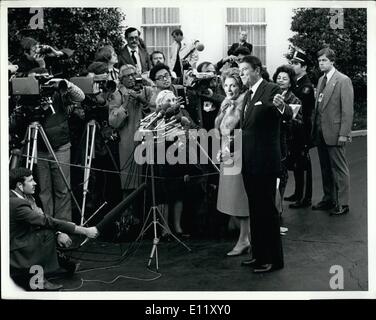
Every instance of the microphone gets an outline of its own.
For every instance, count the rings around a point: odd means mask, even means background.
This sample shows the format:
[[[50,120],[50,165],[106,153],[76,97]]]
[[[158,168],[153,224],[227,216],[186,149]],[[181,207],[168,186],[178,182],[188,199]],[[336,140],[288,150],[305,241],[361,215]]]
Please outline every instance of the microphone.
[[[160,110],[156,116],[152,119],[150,123],[146,125],[145,129],[146,129],[155,125],[159,119],[163,118],[163,117],[166,112],[164,110]]]
[[[144,118],[140,120],[141,123],[146,122],[152,117],[156,114],[155,110],[154,112],[150,114]]]
[[[180,106],[172,106],[167,109],[165,114],[165,118],[168,119],[180,112]]]
[[[181,117],[181,121],[180,121],[183,127],[186,127],[190,125],[191,123],[189,119],[187,117],[183,116]]]
[[[196,47],[197,51],[201,51],[200,52],[204,50],[205,46],[201,43],[198,41],[195,42],[195,49]]]
[[[181,115],[177,114],[179,115],[172,116],[170,120],[171,120],[171,121],[165,124],[164,129],[173,124],[177,122],[180,122],[182,118]]]

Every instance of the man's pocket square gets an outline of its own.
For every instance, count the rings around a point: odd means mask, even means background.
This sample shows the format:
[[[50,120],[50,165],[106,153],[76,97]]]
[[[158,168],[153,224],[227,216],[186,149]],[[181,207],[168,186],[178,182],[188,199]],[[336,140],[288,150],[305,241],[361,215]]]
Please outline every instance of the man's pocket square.
[[[263,102],[259,101],[254,104],[255,106],[262,105],[262,103]]]

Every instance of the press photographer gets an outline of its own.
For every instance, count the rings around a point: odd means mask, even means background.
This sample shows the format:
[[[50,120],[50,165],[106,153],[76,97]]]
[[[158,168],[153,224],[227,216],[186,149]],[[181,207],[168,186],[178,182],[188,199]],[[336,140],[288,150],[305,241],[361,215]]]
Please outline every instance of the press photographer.
[[[53,217],[68,221],[72,219],[71,212],[70,185],[70,150],[71,146],[68,119],[69,115],[76,103],[83,101],[85,96],[82,90],[69,81],[58,78],[51,78],[45,69],[41,68],[31,69],[27,78],[18,78],[12,80],[13,90],[13,95],[21,95],[20,103],[22,108],[32,114],[28,121],[36,121],[40,124],[46,135],[49,143],[57,159],[61,163],[60,167],[54,160],[54,157],[49,151],[45,142],[40,135],[37,139],[37,166],[40,188],[40,198],[45,212]],[[62,176],[61,171],[64,175],[67,185]],[[26,141],[31,144],[34,141]],[[30,82],[34,85],[29,86]]]
[[[187,81],[188,87],[187,89],[188,99],[190,103],[190,109],[188,110],[193,120],[203,128],[209,131],[210,129],[214,128],[214,121],[220,106],[225,97],[225,96],[220,79],[216,74],[214,65],[209,62],[202,62],[197,68],[197,72],[192,71],[188,74],[189,80]]]
[[[52,58],[62,58],[65,56],[67,57],[71,55],[72,51],[68,49],[57,50],[51,46],[46,44],[41,44],[33,38],[29,37],[25,37],[21,40],[20,45],[22,49],[22,54],[17,64],[19,67],[18,72],[23,76],[27,76],[30,70],[37,68],[45,68],[51,71],[51,63],[45,62]]]
[[[108,122],[109,108],[109,102],[117,88],[119,70],[113,66],[118,62],[117,56],[112,46],[106,45],[98,48],[95,56],[95,60],[88,66],[86,72],[81,76],[70,79],[85,92],[85,99],[81,104],[81,118],[75,117],[70,119],[70,122],[76,143],[74,150],[74,162],[83,166],[108,171],[118,172],[119,168],[118,159],[118,148],[119,138],[118,131],[110,126]],[[106,210],[111,208],[121,200],[119,175],[111,172],[103,172],[95,170],[90,170],[90,178],[84,177],[84,196],[88,198],[83,201],[83,205],[89,211],[94,211],[106,201],[108,203]],[[73,178],[77,184],[82,183],[82,174],[83,170],[77,168],[77,172]],[[95,146],[91,154],[91,145]],[[85,184],[90,181],[88,188]]]

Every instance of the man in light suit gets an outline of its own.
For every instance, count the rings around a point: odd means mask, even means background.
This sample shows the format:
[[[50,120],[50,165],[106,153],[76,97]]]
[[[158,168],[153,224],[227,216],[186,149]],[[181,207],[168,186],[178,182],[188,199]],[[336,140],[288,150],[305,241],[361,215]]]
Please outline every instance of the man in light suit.
[[[325,73],[319,80],[317,89],[313,125],[313,142],[317,146],[321,169],[324,195],[320,202],[312,207],[313,210],[331,210],[331,215],[341,215],[346,214],[349,210],[349,191],[350,177],[345,152],[345,145],[351,141],[351,130],[353,119],[353,101],[354,99],[352,81],[346,76],[334,68],[335,56],[335,52],[329,48],[324,48],[318,52],[318,59],[320,70]]]
[[[244,115],[241,123],[242,135],[242,170],[245,187],[249,202],[251,235],[252,258],[242,262],[242,265],[252,267],[255,273],[267,272],[283,268],[284,264],[282,245],[280,235],[280,226],[279,213],[275,205],[276,185],[277,177],[281,169],[280,128],[281,119],[285,111],[285,104],[279,88],[276,84],[267,81],[262,78],[262,65],[260,59],[254,56],[245,56],[239,64],[240,74],[243,82],[249,89],[244,100]]]
[[[196,47],[197,41],[192,41],[187,39],[183,36],[183,32],[179,29],[175,29],[171,34],[174,40],[171,46],[171,50],[169,64],[170,69],[175,72],[179,80],[179,84],[183,83],[182,78],[183,80],[184,70],[187,70],[190,66],[196,69],[196,64],[198,60],[198,53]]]
[[[122,65],[130,64],[136,67],[139,74],[145,73],[151,69],[151,65],[149,55],[146,49],[140,45],[140,31],[133,27],[130,27],[125,30],[125,37],[127,41],[127,45],[123,48],[121,52],[118,56],[119,64],[119,70]]]

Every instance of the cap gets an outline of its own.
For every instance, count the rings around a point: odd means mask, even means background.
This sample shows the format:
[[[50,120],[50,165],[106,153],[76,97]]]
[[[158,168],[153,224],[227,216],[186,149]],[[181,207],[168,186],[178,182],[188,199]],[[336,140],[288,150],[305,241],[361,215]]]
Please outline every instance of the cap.
[[[306,63],[307,61],[307,57],[304,52],[296,50],[295,50],[293,55],[291,59],[291,60],[295,60],[300,61]]]

